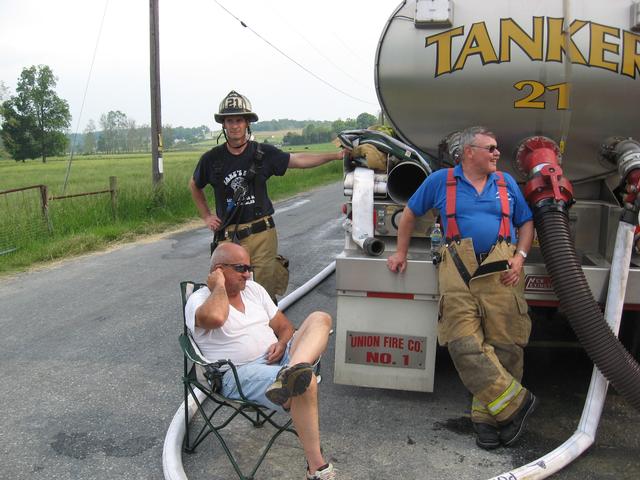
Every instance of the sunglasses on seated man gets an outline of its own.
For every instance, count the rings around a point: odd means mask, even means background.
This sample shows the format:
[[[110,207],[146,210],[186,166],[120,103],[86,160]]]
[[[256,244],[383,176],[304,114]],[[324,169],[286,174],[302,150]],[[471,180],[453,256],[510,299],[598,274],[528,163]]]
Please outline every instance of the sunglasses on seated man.
[[[224,264],[219,264],[219,265],[232,268],[234,270],[239,273],[252,272],[253,272],[255,268],[253,265],[241,264],[230,264],[222,263]]]

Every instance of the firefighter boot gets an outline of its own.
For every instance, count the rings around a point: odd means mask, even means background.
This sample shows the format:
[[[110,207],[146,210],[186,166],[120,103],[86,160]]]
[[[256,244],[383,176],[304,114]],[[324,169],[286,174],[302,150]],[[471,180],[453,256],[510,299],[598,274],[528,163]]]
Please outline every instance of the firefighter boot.
[[[510,446],[516,442],[524,430],[528,418],[535,409],[539,402],[535,396],[531,392],[527,392],[527,397],[519,411],[518,411],[508,423],[500,425],[500,429],[499,436],[500,440],[504,446]]]
[[[488,450],[497,448],[500,444],[500,439],[499,432],[497,427],[486,423],[482,423],[472,422],[473,428],[476,433],[476,444],[481,448]]]

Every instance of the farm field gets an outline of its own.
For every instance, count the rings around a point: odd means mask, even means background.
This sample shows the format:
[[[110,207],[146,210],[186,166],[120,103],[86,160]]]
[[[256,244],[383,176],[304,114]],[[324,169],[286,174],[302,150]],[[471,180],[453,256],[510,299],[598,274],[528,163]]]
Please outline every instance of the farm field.
[[[169,230],[198,219],[197,211],[191,198],[188,183],[197,162],[202,153],[215,144],[215,139],[209,145],[199,144],[191,150],[169,151],[164,153],[164,175],[162,188],[155,193],[152,184],[151,153],[141,153],[106,155],[78,155],[69,162],[69,157],[52,157],[44,164],[35,159],[24,163],[11,160],[0,161],[0,192],[36,185],[47,185],[48,202],[47,217],[43,215],[40,190],[33,189],[0,195],[0,275],[17,272],[41,263],[106,248],[116,243]],[[339,180],[342,175],[342,162],[332,162],[321,167],[307,170],[289,170],[285,176],[271,178],[267,184],[272,200],[284,198],[316,186]],[[117,177],[117,190],[115,208],[113,196],[107,193],[56,200],[51,198],[107,190],[111,176]],[[284,151],[308,151],[319,152],[336,150],[335,145],[327,144],[299,146]],[[260,132],[275,140],[277,132]],[[207,189],[209,197],[213,203],[212,189]],[[266,137],[257,135],[259,141]]]

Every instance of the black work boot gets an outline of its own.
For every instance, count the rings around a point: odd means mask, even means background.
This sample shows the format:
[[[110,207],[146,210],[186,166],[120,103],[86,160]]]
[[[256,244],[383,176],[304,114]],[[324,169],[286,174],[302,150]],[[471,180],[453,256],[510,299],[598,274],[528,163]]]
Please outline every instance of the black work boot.
[[[521,408],[514,416],[510,422],[500,426],[499,438],[504,446],[510,446],[516,442],[524,430],[529,416],[535,409],[539,403],[536,397],[531,392],[527,392],[527,396]]]
[[[481,448],[488,450],[497,448],[500,444],[500,438],[498,429],[496,426],[485,423],[480,423],[472,422],[473,428],[477,435],[476,438],[476,444]]]

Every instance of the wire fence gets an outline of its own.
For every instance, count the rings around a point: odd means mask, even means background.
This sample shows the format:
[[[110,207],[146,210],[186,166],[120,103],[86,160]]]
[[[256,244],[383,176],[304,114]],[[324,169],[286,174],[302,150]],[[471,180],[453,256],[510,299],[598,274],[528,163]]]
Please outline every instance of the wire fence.
[[[46,195],[47,187],[43,185],[36,185],[27,187],[0,192],[0,255],[11,253],[33,239],[48,235],[50,231],[46,209]]]
[[[36,185],[4,191],[0,191],[0,257],[20,249],[30,242],[39,241],[57,231],[62,232],[76,229],[76,226],[89,224],[98,225],[109,222],[117,217],[117,177],[109,177],[109,189],[61,196],[49,196],[47,185]],[[102,196],[99,200],[96,196]]]

